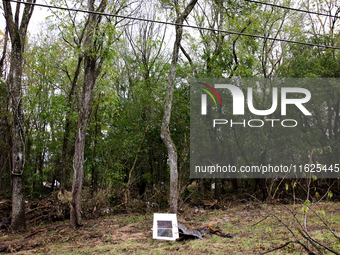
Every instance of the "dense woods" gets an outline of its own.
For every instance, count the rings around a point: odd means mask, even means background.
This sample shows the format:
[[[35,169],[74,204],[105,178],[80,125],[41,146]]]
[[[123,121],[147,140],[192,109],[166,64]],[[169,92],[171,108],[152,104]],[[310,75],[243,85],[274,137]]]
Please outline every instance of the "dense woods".
[[[296,78],[340,78],[340,50],[323,46],[340,47],[339,19],[340,6],[337,0],[271,1],[277,5],[288,6],[330,15],[306,13],[240,0],[203,0],[193,1],[178,0],[120,1],[104,0],[72,1],[54,0],[49,3],[54,6],[91,11],[86,13],[63,9],[50,9],[49,15],[40,27],[30,27],[29,20],[43,10],[31,5],[13,3],[3,0],[1,10],[6,25],[0,27],[0,59],[0,199],[12,199],[12,228],[23,228],[24,202],[44,198],[53,190],[60,190],[62,194],[70,192],[71,224],[75,227],[81,226],[81,208],[85,199],[97,196],[116,211],[127,211],[141,209],[135,205],[142,203],[145,208],[153,204],[160,208],[176,212],[180,206],[196,199],[242,199],[246,193],[259,200],[288,198],[297,193],[311,201],[317,192],[326,192],[333,180],[325,179],[291,179],[282,181],[270,179],[228,179],[194,180],[189,178],[190,118],[190,98],[189,79],[194,78],[228,78],[233,77],[250,78],[254,77],[265,78],[285,77]],[[307,126],[304,137],[294,137],[293,133],[265,134],[260,140],[245,132],[230,134],[228,161],[235,165],[265,163],[272,143],[283,143],[285,137],[302,142],[297,151],[282,151],[278,158],[290,158],[290,153],[306,155],[300,162],[331,164],[340,163],[340,86],[336,84],[327,88],[309,88],[313,90],[325,90],[313,109],[320,117],[313,125],[315,134]],[[331,189],[334,200],[340,197],[340,181],[336,180]],[[160,20],[176,23],[176,26],[156,23],[151,20]],[[227,31],[263,36],[260,38],[235,34]],[[316,44],[321,46],[303,45],[283,40]],[[259,150],[254,156],[248,154],[255,146]],[[180,24],[206,28],[211,30],[184,27]],[[277,137],[275,141],[269,141],[269,136]],[[43,182],[51,183],[47,189]],[[114,15],[98,15],[99,12]],[[131,18],[148,19],[143,21]]]

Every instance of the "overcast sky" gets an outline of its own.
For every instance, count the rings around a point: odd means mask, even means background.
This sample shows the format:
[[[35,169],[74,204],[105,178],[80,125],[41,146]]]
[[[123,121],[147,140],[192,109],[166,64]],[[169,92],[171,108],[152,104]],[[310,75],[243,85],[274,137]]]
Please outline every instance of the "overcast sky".
[[[31,35],[36,34],[38,33],[39,29],[44,22],[46,17],[51,14],[51,13],[48,8],[39,7],[35,6],[32,16],[32,17],[29,24],[28,29],[29,30]],[[5,29],[5,22],[4,13],[2,9],[1,8],[0,23],[0,28],[4,33]],[[14,13],[15,7],[15,3],[12,3],[12,10]],[[23,7],[20,8],[23,9]]]

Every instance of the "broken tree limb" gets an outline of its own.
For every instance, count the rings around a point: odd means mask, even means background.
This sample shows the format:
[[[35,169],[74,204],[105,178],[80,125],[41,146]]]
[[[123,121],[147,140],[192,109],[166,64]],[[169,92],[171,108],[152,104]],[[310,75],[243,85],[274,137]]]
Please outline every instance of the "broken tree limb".
[[[222,237],[227,238],[232,238],[234,237],[228,234],[225,234],[223,233],[219,230],[214,229],[214,228],[207,224],[206,226],[207,226],[210,231],[210,234],[215,234]]]
[[[251,227],[253,227],[257,225],[268,218],[269,216],[270,218],[270,215],[266,215],[268,216],[264,216],[266,217],[257,222],[251,225]]]
[[[0,243],[0,252],[8,252],[10,253],[15,252],[19,250],[23,247],[23,242],[21,241],[5,241]]]
[[[262,255],[267,254],[281,249],[292,243],[297,243],[298,245],[298,242],[296,241],[289,241],[284,244],[271,250],[267,251],[263,253],[260,254]]]
[[[24,240],[29,238],[41,232],[46,231],[56,230],[58,228],[64,226],[69,226],[69,224],[67,223],[65,224],[59,224],[59,225],[46,228],[38,230],[35,231],[31,233],[24,237]]]

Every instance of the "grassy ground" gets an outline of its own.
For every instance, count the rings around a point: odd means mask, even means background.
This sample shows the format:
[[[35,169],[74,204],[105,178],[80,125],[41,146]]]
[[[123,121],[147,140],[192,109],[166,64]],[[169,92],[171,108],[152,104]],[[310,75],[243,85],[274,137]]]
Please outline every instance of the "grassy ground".
[[[140,215],[136,214],[128,215],[110,215],[101,218],[84,221],[83,227],[78,230],[74,230],[69,227],[67,221],[30,227],[24,232],[19,233],[1,232],[0,243],[10,244],[7,251],[11,251],[17,254],[148,254],[239,254],[261,254],[280,246],[290,241],[300,240],[303,244],[308,245],[306,240],[301,234],[297,220],[304,224],[304,209],[302,205],[278,205],[249,203],[245,204],[231,205],[224,209],[214,210],[205,209],[204,213],[194,214],[190,212],[195,209],[189,208],[178,215],[178,221],[194,228],[201,229],[207,224],[220,230],[224,233],[232,235],[233,239],[223,238],[216,235],[206,235],[203,239],[187,240],[181,242],[156,240],[152,239],[153,214]],[[307,218],[307,229],[311,237],[340,253],[340,243],[327,228],[325,224],[311,211]],[[317,211],[337,236],[340,236],[340,203],[318,203]],[[285,247],[270,254],[306,254],[301,245],[295,243],[291,243]],[[322,254],[332,254],[329,252],[321,249]],[[290,210],[296,211],[296,220]],[[318,253],[316,248],[310,247],[314,252]]]

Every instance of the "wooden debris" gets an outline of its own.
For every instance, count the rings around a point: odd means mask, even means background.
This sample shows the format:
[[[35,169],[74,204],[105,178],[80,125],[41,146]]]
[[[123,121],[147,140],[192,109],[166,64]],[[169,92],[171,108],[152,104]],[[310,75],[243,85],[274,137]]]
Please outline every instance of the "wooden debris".
[[[55,230],[60,227],[64,226],[66,227],[70,225],[66,223],[67,224],[60,224],[56,226],[49,227],[47,228],[41,229],[34,231],[26,236],[25,235],[24,240],[30,238],[35,235],[41,232],[45,232],[43,231],[47,232],[53,230]]]
[[[219,205],[217,200],[211,200],[205,199],[201,199],[201,201],[203,204],[205,206],[209,208],[215,208],[217,209],[222,207]]]
[[[5,241],[0,243],[0,252],[6,252],[10,253],[18,251],[22,248],[23,244],[23,242],[21,241]]]
[[[206,225],[209,230],[210,230],[210,234],[217,234],[219,236],[228,238],[232,238],[234,237],[228,234],[225,234],[223,233],[219,230],[214,229],[214,228],[207,224],[208,225]]]
[[[33,201],[26,204],[26,213],[25,215],[27,224],[38,224],[43,221],[47,221],[52,222],[65,219],[68,218],[69,212],[69,208],[68,203],[65,203],[48,199],[49,200],[37,201]]]

